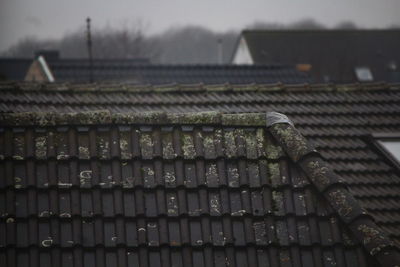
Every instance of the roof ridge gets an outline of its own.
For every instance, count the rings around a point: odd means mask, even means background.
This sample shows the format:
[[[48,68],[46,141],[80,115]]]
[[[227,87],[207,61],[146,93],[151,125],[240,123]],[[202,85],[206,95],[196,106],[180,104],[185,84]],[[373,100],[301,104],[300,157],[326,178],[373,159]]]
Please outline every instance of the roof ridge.
[[[325,162],[322,157],[294,126],[287,116],[274,112],[267,112],[266,121],[267,127],[273,136],[292,160],[302,169],[310,181],[323,196],[337,213],[342,221],[350,230],[356,239],[361,243],[371,256],[377,259],[381,266],[399,266],[400,262],[400,249],[388,238],[386,233],[376,224],[372,216],[365,211],[346,187],[342,180],[333,171]]]
[[[182,124],[191,125],[214,125],[237,126],[265,126],[266,120],[264,113],[247,113],[225,114],[214,111],[186,113],[149,112],[131,113],[112,113],[108,110],[100,110],[96,111],[92,111],[73,113],[39,112],[5,113],[0,113],[0,125],[15,126],[32,126],[36,125],[41,126],[72,125],[120,124],[140,124],[155,125],[153,124],[168,125]]]
[[[399,32],[400,30],[395,28],[389,29],[371,28],[369,29],[246,29],[242,30],[241,34],[247,33],[257,34],[264,33],[289,33],[287,32],[293,33],[291,32],[298,33],[305,33],[303,32],[310,33],[324,33],[345,32]]]
[[[228,83],[218,84],[204,84],[200,83],[190,84],[178,84],[174,83],[170,84],[154,85],[144,85],[113,83],[42,83],[26,82],[0,82],[0,91],[16,90],[23,91],[67,92],[116,92],[139,93],[164,93],[190,91],[193,92],[208,92],[245,91],[332,91],[336,91],[340,92],[351,91],[393,90],[400,90],[400,83],[394,83],[378,82],[368,83],[332,84],[328,83],[322,84],[313,84],[309,83],[299,84],[286,84],[280,83],[262,84],[258,83],[240,84],[232,84]]]

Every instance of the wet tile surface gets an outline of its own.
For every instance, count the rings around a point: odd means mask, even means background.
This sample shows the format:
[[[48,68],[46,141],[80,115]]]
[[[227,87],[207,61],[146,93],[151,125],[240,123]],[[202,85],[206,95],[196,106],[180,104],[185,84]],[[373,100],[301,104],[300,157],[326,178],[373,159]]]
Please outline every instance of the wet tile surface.
[[[43,85],[33,84],[1,83],[0,112],[34,111],[48,111],[65,112],[107,109],[114,113],[140,112],[149,111],[192,112],[216,110],[231,113],[277,111],[288,115],[303,135],[314,144],[323,157],[348,186],[359,202],[373,215],[380,226],[389,230],[392,239],[400,242],[400,178],[397,170],[363,138],[372,133],[400,133],[400,86],[379,83],[373,84],[325,85],[253,85],[190,85],[138,86],[103,84],[92,85],[64,84]],[[182,157],[180,162],[163,163],[166,187],[184,183],[181,177],[189,173],[182,161],[203,158],[206,171],[204,176],[199,176],[201,183],[194,184],[190,179],[188,186],[196,187],[206,181],[209,187],[218,187],[220,183],[236,185],[240,182],[235,175],[239,162],[230,163],[215,159],[238,157],[255,160],[267,153],[272,158],[279,156],[280,150],[266,142],[266,149],[243,149],[248,145],[256,141],[259,135],[246,131],[233,143],[232,138],[237,131],[230,129],[223,132],[207,127],[182,132],[170,127],[162,127],[155,132],[137,128],[143,134],[135,133],[130,126],[122,125],[109,134],[107,129],[94,130],[84,126],[72,130],[65,126],[52,129],[53,135],[39,128],[26,134],[24,129],[16,128],[0,136],[0,157],[8,156],[16,160],[27,157],[33,157],[44,160],[48,157],[57,158],[47,167],[41,163],[35,163],[38,187],[46,183],[55,184],[54,178],[48,177],[49,171],[54,173],[56,160],[75,158],[88,161],[78,165],[82,172],[94,164],[89,161],[94,157],[101,159],[118,158],[123,161],[141,157],[150,160],[157,157],[174,161],[178,157]],[[130,178],[141,175],[133,172],[133,164],[141,167],[141,163],[129,162],[121,167],[121,175]],[[19,172],[16,177],[25,175],[27,166],[13,167]],[[125,187],[134,186],[134,179],[124,179]],[[146,186],[151,187],[156,178],[148,176]],[[222,150],[221,139],[230,144],[226,150]],[[176,147],[173,141],[182,137],[182,145]],[[106,187],[112,182],[103,177],[102,185]],[[221,181],[216,173],[221,173],[223,169],[227,169]],[[85,182],[85,172],[81,182],[90,188],[90,181]],[[111,142],[117,132],[120,143]],[[258,172],[265,172],[266,167],[261,163]],[[25,186],[27,181],[21,180],[16,186]],[[176,167],[178,179],[173,178]],[[244,180],[244,172],[238,174]],[[107,172],[111,171],[110,167],[105,166]],[[70,138],[75,144],[68,143]],[[69,174],[76,180],[75,174]],[[257,186],[256,180],[251,186]],[[145,143],[149,140],[154,143]]]
[[[332,209],[308,181],[302,171],[290,161],[268,131],[262,127],[205,126],[196,124],[192,126],[104,125],[51,127],[3,127],[0,136],[5,145],[0,165],[1,176],[0,195],[0,265],[11,266],[130,266],[364,266],[371,261],[361,247],[351,236]]]

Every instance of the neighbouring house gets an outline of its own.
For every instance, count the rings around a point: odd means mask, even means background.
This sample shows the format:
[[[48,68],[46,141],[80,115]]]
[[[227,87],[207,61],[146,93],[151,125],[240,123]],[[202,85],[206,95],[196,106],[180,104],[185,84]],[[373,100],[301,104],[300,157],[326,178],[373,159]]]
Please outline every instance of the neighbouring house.
[[[0,81],[21,81],[52,82],[58,81],[85,82],[89,81],[89,63],[88,59],[69,59],[61,58],[58,50],[37,50],[33,58],[0,58]],[[133,66],[150,64],[150,60],[143,58],[136,58],[134,59],[93,59],[94,78],[98,80],[116,80],[116,81],[127,78],[126,71]]]
[[[399,266],[400,216],[400,176],[398,147],[400,143],[400,86],[395,84],[301,85],[201,85],[135,86],[106,84],[0,83],[0,173],[4,178],[0,180],[0,265],[9,266],[303,266]],[[268,111],[287,113],[288,117]]]
[[[26,75],[25,81],[50,82],[63,82],[67,81],[72,82],[89,82],[92,74],[93,81],[120,81],[128,78],[127,71],[138,66],[146,65],[151,62],[145,58],[123,59],[93,59],[91,64],[89,59],[77,59],[61,58],[58,51],[48,50],[44,50],[35,52],[35,60],[33,60]]]
[[[90,79],[90,72],[92,72],[94,82],[116,82],[134,84],[165,84],[172,83],[187,84],[198,83],[211,84],[232,83],[237,84],[260,83],[274,83],[278,82],[289,83],[304,83],[311,82],[308,73],[297,70],[294,66],[284,65],[253,66],[211,65],[160,65],[148,64],[148,62],[137,60],[97,59],[93,60],[93,67],[91,68],[87,59],[62,59],[53,57],[49,59],[44,56],[39,56],[32,64],[28,72],[26,81],[69,82],[88,82]]]
[[[392,30],[246,30],[242,32],[232,58],[232,64],[249,64],[253,65],[274,64],[289,64],[294,65],[298,64],[298,69],[308,70],[315,82],[332,82],[337,83],[381,81],[394,82],[400,82],[400,42],[400,30],[394,29]]]
[[[29,68],[32,63],[32,59],[26,58],[0,58],[0,81],[10,80],[17,81],[24,81]]]

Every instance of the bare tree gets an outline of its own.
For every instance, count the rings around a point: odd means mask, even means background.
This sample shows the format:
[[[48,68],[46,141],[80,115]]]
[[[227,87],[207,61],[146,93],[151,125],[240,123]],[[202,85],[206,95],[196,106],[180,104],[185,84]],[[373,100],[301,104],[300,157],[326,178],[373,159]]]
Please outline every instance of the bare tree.
[[[349,30],[356,29],[358,28],[356,24],[354,22],[350,21],[344,21],[339,23],[333,28],[340,29],[347,29]]]
[[[32,36],[28,36],[9,48],[9,49],[2,53],[2,56],[13,57],[17,57],[32,58],[34,55],[35,51],[42,49],[53,49],[57,46],[57,42],[56,41],[46,40],[39,40],[36,38]]]
[[[310,18],[307,18],[300,20],[287,24],[280,23],[274,22],[260,22],[258,21],[246,27],[248,29],[250,29],[255,30],[253,29],[262,30],[277,30],[290,29],[307,30],[324,29],[327,27],[326,26]]]
[[[148,58],[154,63],[177,64],[213,64],[218,63],[218,40],[222,39],[223,63],[229,63],[232,54],[238,39],[240,32],[234,31],[218,33],[202,27],[196,26],[190,26],[174,28],[168,30],[160,34],[149,36],[143,23],[139,21],[130,25],[124,24],[117,27],[112,27],[94,28],[92,33],[93,47],[93,54],[94,58]],[[58,41],[40,40],[31,37],[25,38],[10,48],[4,55],[17,57],[32,57],[35,51],[41,49],[58,49],[62,57],[67,58],[87,58],[85,27],[83,26],[72,33],[67,34]],[[311,30],[320,29],[327,29],[324,25],[312,19],[303,19],[289,24],[275,23],[256,22],[245,28],[250,29],[267,29],[271,30],[290,29],[307,29]],[[345,21],[335,26],[336,28],[347,29],[352,29],[357,28],[355,24],[349,21]]]
[[[326,27],[326,26],[318,22],[313,19],[309,18],[305,18],[305,19],[300,20],[287,25],[286,28],[291,29],[312,30],[325,29]]]
[[[83,25],[80,29],[72,33],[67,34],[60,40],[58,48],[60,51],[61,56],[67,58],[86,58],[88,57],[85,31],[85,27]]]
[[[218,63],[218,39],[222,40],[223,62],[229,62],[237,37],[239,33],[235,32],[216,33],[203,27],[193,26],[189,26],[185,27],[170,29],[162,34],[152,38],[160,51],[160,55],[156,62],[162,63],[177,64],[213,64]]]

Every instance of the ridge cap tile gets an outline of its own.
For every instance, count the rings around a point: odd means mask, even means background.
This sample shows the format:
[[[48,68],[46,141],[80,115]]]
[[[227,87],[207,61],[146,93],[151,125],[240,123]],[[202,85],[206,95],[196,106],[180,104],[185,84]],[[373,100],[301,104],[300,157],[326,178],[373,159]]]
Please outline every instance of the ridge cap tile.
[[[305,139],[298,129],[295,128],[293,123],[290,121],[286,115],[275,112],[268,112],[266,116],[267,127],[277,140],[279,140],[282,146],[294,162],[297,162],[305,156],[316,151],[313,145]]]
[[[35,126],[33,125],[42,126],[69,125],[69,124],[76,125],[80,125],[108,124],[112,123],[110,111],[106,110],[100,110],[98,111],[90,111],[78,113],[67,113],[45,112],[33,112],[11,113],[0,113],[0,125],[21,126]]]
[[[265,126],[265,117],[264,113],[249,113],[223,114],[216,111],[212,111],[185,113],[171,113],[152,111],[148,112],[130,113],[112,113],[108,110],[99,110],[97,111],[92,111],[73,113],[37,112],[7,113],[0,113],[0,124],[7,126],[36,126],[77,125],[85,125],[108,124],[116,123],[117,124],[141,124],[166,125],[170,124],[177,125],[181,124],[184,125],[213,125],[236,126]]]
[[[115,82],[82,83],[60,82],[51,83],[43,82],[18,82],[0,81],[0,90],[36,91],[57,92],[112,92],[147,93],[165,93],[186,91],[189,92],[205,91],[210,92],[224,92],[231,91],[235,92],[256,91],[260,92],[277,91],[295,92],[320,91],[336,91],[341,92],[387,90],[400,90],[400,83],[375,82],[365,83],[334,84],[328,83],[316,84],[304,83],[300,84],[280,83],[259,83],[237,84],[232,83],[214,84],[191,83],[193,84],[173,83],[152,85],[148,84],[123,84]]]
[[[309,143],[297,129],[291,124],[289,119],[283,119],[274,123],[274,119],[279,118],[285,118],[286,115],[268,112],[267,115],[267,121],[268,129],[276,140],[294,162],[300,165],[306,175],[312,183],[324,197],[337,213],[343,222],[368,252],[372,256],[377,259],[381,266],[388,266],[388,258],[391,261],[389,266],[400,266],[400,249],[389,239],[387,234],[376,224],[372,216],[367,213],[344,185],[338,184],[338,180],[331,169],[327,166],[319,153],[310,148]],[[317,164],[307,164],[316,160],[320,163]]]

